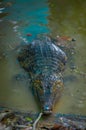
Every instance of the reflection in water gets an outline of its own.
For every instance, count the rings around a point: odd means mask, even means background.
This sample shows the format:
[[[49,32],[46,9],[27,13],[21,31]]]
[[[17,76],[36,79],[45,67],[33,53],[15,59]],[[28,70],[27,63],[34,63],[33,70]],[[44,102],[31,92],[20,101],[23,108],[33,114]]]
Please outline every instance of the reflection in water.
[[[26,79],[21,81],[17,81],[14,79],[17,74],[24,75],[25,75],[25,73],[20,67],[17,61],[16,60],[16,55],[18,51],[18,50],[14,49],[16,48],[23,43],[27,43],[26,44],[34,38],[35,38],[37,34],[48,33],[49,33],[51,29],[51,34],[54,36],[61,35],[65,35],[70,36],[76,38],[75,48],[76,52],[75,56],[74,57],[74,61],[72,61],[79,69],[81,71],[85,72],[86,67],[85,69],[86,64],[85,57],[86,52],[85,50],[86,46],[85,42],[86,40],[85,33],[86,35],[85,24],[86,19],[85,14],[86,1],[76,0],[77,1],[73,0],[71,2],[68,0],[62,1],[64,0],[47,0],[42,0],[44,1],[36,0],[38,1],[32,0],[9,0],[0,0],[0,8],[4,8],[6,9],[1,9],[0,18],[0,72],[0,104],[5,104],[6,106],[15,107],[21,109],[27,110],[38,111],[38,108],[33,96],[32,96],[31,92],[28,87],[30,82]],[[70,65],[68,64],[65,71],[64,76],[65,86],[63,94],[61,98],[57,104],[54,110],[55,112],[70,113],[86,114],[86,83],[85,78],[76,73],[71,72],[70,69]],[[27,34],[31,34],[31,36],[27,36]]]
[[[86,43],[86,36],[85,38],[86,32],[85,28],[86,24],[85,23],[86,19],[85,14],[86,14],[86,10],[85,5],[86,7],[86,1],[78,0],[72,0],[71,2],[68,0],[62,1],[64,0],[49,0],[50,13],[49,18],[49,25],[48,25],[51,29],[51,34],[56,37],[57,35],[70,36],[76,39],[75,48],[76,54],[75,52],[74,58],[72,58],[70,57],[71,62],[76,65],[77,68],[78,66],[79,71],[82,71],[86,73],[86,60],[85,55],[86,57],[86,52],[85,50],[86,46],[85,41]],[[64,74],[65,84],[64,93],[62,97],[59,102],[55,108],[55,112],[60,111],[64,113],[74,113],[85,114],[86,116],[86,81],[85,77],[81,76],[77,73],[72,73],[69,68],[70,68],[70,65],[68,63],[66,70]]]

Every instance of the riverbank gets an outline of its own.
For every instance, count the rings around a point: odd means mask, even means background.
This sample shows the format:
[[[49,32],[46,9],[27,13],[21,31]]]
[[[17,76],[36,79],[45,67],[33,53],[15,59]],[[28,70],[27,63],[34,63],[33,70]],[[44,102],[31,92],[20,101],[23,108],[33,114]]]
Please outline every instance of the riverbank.
[[[75,115],[69,114],[64,114],[56,113],[58,114],[54,114],[47,116],[42,116],[36,125],[36,129],[39,130],[85,130],[86,128],[86,116]],[[33,125],[34,123],[37,119],[39,115],[39,113],[26,112],[17,110],[11,109],[4,107],[0,107],[0,130],[33,130]]]

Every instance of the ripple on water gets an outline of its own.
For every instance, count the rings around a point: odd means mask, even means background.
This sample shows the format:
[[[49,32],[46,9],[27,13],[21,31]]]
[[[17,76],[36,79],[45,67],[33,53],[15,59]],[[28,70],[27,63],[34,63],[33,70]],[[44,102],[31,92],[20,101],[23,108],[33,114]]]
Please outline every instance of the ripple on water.
[[[73,96],[74,104],[73,104],[76,108],[77,109],[84,109],[86,104],[86,93],[84,92],[80,93],[79,91],[79,93]]]
[[[83,108],[84,107],[84,103],[79,103],[78,106],[79,108]]]

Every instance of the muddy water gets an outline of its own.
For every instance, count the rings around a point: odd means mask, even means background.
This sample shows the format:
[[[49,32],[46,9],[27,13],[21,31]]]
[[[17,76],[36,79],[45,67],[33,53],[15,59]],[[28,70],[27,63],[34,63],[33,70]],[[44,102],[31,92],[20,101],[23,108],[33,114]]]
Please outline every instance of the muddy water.
[[[86,71],[86,62],[85,58],[86,54],[85,47],[86,49],[86,43],[85,45],[86,40],[85,33],[86,35],[85,24],[85,12],[86,14],[85,8],[86,4],[85,0],[82,4],[82,1],[78,0],[74,1],[74,0],[70,3],[69,0],[65,0],[64,2],[61,0],[49,0],[51,1],[43,0],[44,1],[37,0],[37,3],[33,0],[9,0],[4,0],[2,1],[0,0],[0,104],[6,106],[12,107],[14,108],[33,111],[38,112],[39,110],[37,103],[34,99],[33,95],[31,93],[30,89],[30,85],[26,75],[27,75],[20,67],[16,59],[16,54],[18,53],[18,49],[20,45],[24,43],[26,44],[34,38],[35,38],[37,34],[47,33],[51,33],[55,38],[58,35],[63,35],[70,36],[76,39],[75,46],[75,52],[76,52],[73,59],[71,59],[75,66],[78,67],[78,71],[83,73],[81,74],[73,72],[72,73],[70,69],[70,65],[68,62],[66,69],[64,73],[64,83],[65,85],[64,90],[62,96],[56,105],[54,109],[54,112],[56,112],[82,114],[86,115],[86,79],[83,75]],[[21,75],[25,78],[18,78],[16,81],[15,78],[17,75]],[[27,36],[27,34],[33,35],[31,36]]]
[[[74,57],[73,55],[71,59],[70,57],[71,62],[74,65],[79,69],[77,70],[83,73],[86,73],[86,36],[85,38],[86,32],[86,16],[85,18],[86,11],[85,7],[86,5],[86,1],[76,0],[77,1],[72,0],[71,2],[67,0],[64,1],[60,0],[50,0],[49,3],[50,11],[49,20],[49,24],[48,24],[51,29],[51,34],[54,36],[60,35],[63,36],[68,36],[72,37],[76,39],[75,46],[75,52]],[[65,82],[64,93],[62,97],[55,107],[55,112],[60,111],[63,113],[74,113],[85,114],[86,116],[86,77],[80,75],[80,73],[72,73],[70,70],[71,64],[67,63],[67,67],[65,73],[64,72]],[[69,63],[69,58],[68,61]]]
[[[1,23],[2,35],[3,33],[7,34],[5,35],[1,38],[1,46],[0,51],[1,51],[0,68],[0,105],[5,106],[7,106],[19,109],[25,109],[33,111],[36,109],[37,111],[38,109],[29,89],[29,82],[28,84],[27,79],[20,82],[20,80],[17,80],[15,79],[18,74],[24,75],[24,73],[20,68],[17,62],[15,52],[17,51],[14,49],[21,41],[16,35],[13,31],[13,25],[6,21],[6,22]],[[33,100],[30,100],[31,99]],[[35,106],[35,109],[34,108]]]

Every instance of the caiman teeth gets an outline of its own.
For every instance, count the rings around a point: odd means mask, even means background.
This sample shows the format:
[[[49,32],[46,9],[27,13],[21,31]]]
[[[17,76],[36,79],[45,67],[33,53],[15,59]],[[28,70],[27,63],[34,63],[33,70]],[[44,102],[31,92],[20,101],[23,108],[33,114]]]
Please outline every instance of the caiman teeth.
[[[52,113],[51,109],[50,111],[46,111],[42,112],[46,115],[48,114],[52,114]]]

